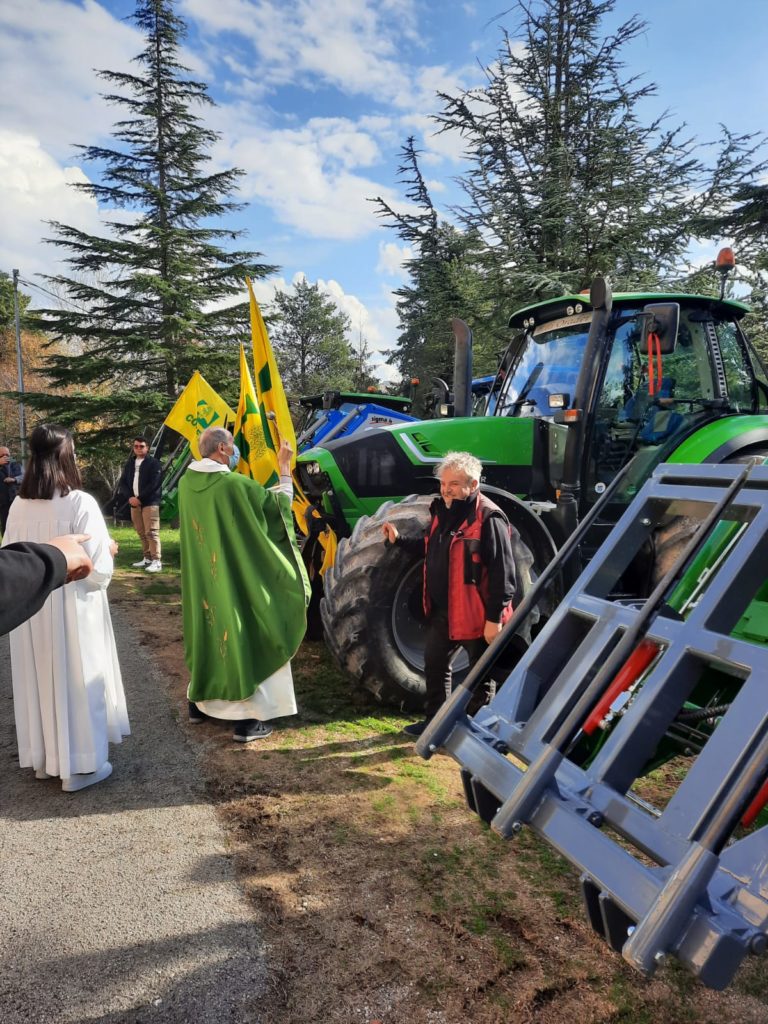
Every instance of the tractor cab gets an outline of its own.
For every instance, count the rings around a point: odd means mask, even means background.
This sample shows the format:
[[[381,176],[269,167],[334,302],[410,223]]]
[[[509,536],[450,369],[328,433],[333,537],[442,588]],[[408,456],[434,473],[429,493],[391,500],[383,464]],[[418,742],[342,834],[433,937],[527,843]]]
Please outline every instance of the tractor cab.
[[[739,326],[748,308],[738,302],[694,295],[625,293],[609,297],[609,308],[596,308],[589,296],[566,296],[522,310],[511,318],[510,325],[521,329],[503,357],[493,390],[497,396],[493,416],[538,419],[569,427],[561,478],[551,481],[557,491],[569,490],[580,516],[593,505],[620,470],[634,459],[628,487],[616,497],[619,502],[631,499],[637,482],[645,479],[655,465],[668,460],[684,441],[709,423],[728,417],[764,413],[768,408],[768,376]],[[753,443],[763,445],[768,438],[755,435]],[[561,523],[563,537],[569,533],[568,523]],[[738,446],[744,444],[743,423]]]

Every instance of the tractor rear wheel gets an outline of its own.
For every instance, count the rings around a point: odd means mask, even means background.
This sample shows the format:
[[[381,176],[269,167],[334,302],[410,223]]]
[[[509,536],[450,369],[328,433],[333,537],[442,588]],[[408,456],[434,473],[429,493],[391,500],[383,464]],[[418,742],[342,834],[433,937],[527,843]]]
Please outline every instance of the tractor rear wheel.
[[[320,608],[327,644],[340,668],[382,702],[408,711],[422,711],[425,693],[423,656],[425,625],[422,603],[422,558],[415,559],[400,546],[385,546],[382,523],[391,521],[403,537],[423,537],[429,522],[429,507],[435,495],[411,495],[399,503],[387,502],[372,516],[361,518],[350,537],[339,542],[335,563],[325,574],[324,595]],[[531,584],[533,558],[527,546],[518,538],[513,545],[520,592],[524,594]],[[460,649],[453,664],[455,682],[467,672],[468,662],[465,653]]]

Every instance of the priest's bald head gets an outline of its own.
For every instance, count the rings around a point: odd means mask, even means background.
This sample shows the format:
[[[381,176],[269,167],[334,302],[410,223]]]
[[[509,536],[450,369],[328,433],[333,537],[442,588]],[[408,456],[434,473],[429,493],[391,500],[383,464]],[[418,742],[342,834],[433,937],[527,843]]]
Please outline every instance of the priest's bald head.
[[[200,435],[198,439],[198,447],[202,458],[209,458],[227,465],[234,450],[234,439],[230,431],[220,427],[207,427]]]

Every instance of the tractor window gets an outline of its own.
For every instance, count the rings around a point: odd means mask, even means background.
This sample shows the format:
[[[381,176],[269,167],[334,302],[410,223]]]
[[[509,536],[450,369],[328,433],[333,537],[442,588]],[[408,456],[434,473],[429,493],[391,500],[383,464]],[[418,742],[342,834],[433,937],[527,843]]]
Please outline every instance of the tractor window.
[[[677,343],[674,352],[663,356],[650,374],[647,339],[642,335],[643,321],[638,311],[625,311],[617,322],[613,341],[592,424],[587,493],[593,500],[627,461],[640,452],[650,463],[659,461],[678,444],[689,428],[707,417],[709,404],[716,394],[708,341],[708,318],[697,315],[697,311],[682,309]]]
[[[753,373],[747,359],[747,355],[742,346],[736,325],[732,322],[720,321],[715,326],[725,373],[729,407],[736,412],[746,413],[753,411]],[[765,391],[758,389],[759,407],[764,409],[766,405]]]
[[[552,417],[557,410],[571,405],[587,338],[590,314],[567,317],[567,324],[562,321],[543,325],[535,329],[533,335],[527,334],[517,349],[505,379],[494,414],[518,417]]]

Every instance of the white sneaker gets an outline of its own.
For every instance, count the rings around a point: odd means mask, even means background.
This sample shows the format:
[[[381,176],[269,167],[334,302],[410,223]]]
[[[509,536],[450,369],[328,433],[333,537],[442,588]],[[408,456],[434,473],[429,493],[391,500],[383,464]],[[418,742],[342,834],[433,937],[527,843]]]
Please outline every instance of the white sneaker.
[[[149,573],[158,573],[162,571],[162,562],[159,560],[151,560],[146,566],[145,571]]]
[[[132,566],[138,568],[144,568],[150,564],[151,564],[151,560],[147,558],[142,558],[141,560],[136,562],[132,563]]]

